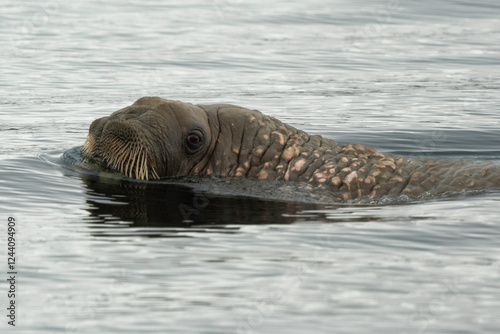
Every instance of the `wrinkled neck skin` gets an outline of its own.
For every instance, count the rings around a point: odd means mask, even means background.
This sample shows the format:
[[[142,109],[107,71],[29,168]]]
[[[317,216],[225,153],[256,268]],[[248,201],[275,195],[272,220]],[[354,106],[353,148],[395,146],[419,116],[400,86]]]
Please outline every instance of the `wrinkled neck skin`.
[[[427,159],[411,159],[377,152],[372,148],[358,144],[341,144],[317,135],[310,135],[262,113],[230,105],[198,105],[208,113],[212,134],[212,141],[208,156],[191,170],[191,175],[303,182],[312,190],[319,189],[329,192],[333,199],[341,201],[356,200],[369,200],[387,198],[417,199],[450,195],[467,191],[491,189],[500,189],[500,169],[497,164],[490,162],[454,161]]]

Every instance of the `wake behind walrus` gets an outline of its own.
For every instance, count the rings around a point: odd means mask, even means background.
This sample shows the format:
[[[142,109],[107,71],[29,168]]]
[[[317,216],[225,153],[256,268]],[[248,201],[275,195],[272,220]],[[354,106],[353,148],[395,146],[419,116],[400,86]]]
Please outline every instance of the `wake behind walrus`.
[[[85,160],[103,169],[118,172],[130,178],[149,180],[187,176],[271,180],[304,183],[312,190],[328,191],[334,201],[361,200],[375,200],[400,197],[415,199],[445,196],[463,192],[500,189],[500,164],[492,162],[457,161],[409,158],[379,153],[372,148],[359,144],[341,144],[318,135],[310,135],[258,111],[226,104],[206,105],[197,105],[153,97],[143,97],[130,106],[117,111],[109,116],[95,120],[90,126],[88,137],[83,148],[83,156]]]

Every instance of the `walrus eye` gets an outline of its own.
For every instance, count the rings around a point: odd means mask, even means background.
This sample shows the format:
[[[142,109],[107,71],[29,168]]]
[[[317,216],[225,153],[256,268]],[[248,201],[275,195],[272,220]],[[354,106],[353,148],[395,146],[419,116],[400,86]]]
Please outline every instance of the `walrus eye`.
[[[200,131],[196,130],[192,130],[194,131],[189,132],[186,138],[186,145],[189,153],[193,153],[199,149],[203,146],[203,135]]]

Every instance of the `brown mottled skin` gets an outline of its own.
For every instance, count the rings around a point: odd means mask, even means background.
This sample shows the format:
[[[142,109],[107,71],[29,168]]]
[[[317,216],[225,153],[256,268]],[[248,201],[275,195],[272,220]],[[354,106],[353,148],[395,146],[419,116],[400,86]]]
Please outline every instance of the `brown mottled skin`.
[[[311,189],[322,189],[330,192],[333,200],[363,200],[393,198],[404,195],[411,199],[435,197],[472,190],[500,189],[500,165],[492,162],[453,161],[430,159],[412,159],[377,152],[372,148],[358,144],[341,144],[318,135],[310,135],[258,111],[231,105],[196,105],[153,97],[143,97],[130,106],[115,112],[108,117],[97,119],[91,124],[88,137],[83,150],[86,160],[103,168],[120,172],[128,177],[142,179],[154,179],[185,176],[213,176],[227,178],[267,179],[307,183]],[[194,149],[186,142],[194,130],[200,141]]]

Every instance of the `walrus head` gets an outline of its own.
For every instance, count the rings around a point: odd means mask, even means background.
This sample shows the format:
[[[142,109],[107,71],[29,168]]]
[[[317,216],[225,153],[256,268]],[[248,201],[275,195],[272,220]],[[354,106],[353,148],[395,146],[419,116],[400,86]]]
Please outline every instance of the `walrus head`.
[[[210,152],[213,148],[218,131],[218,126],[214,119],[210,119],[210,115],[200,107],[191,104],[152,97],[146,97],[138,100],[132,105],[112,113],[110,116],[97,119],[90,126],[88,136],[83,148],[83,156],[87,161],[104,169],[120,173],[128,177],[142,180],[157,179],[168,176],[183,176],[190,175],[190,171],[194,168],[200,169],[207,161]]]
[[[153,97],[145,97],[138,100],[132,105],[117,111],[109,116],[95,120],[89,128],[89,133],[82,152],[85,161],[102,169],[120,173],[131,178],[147,180],[175,177],[193,176],[200,177],[207,176],[227,178],[268,179],[282,181],[298,180],[301,176],[306,182],[312,173],[320,167],[327,157],[336,156],[341,147],[332,140],[325,140],[318,136],[311,136],[272,117],[265,115],[258,111],[227,104],[197,105]]]

